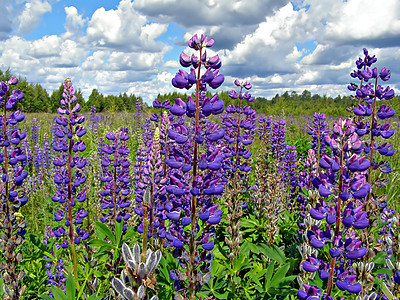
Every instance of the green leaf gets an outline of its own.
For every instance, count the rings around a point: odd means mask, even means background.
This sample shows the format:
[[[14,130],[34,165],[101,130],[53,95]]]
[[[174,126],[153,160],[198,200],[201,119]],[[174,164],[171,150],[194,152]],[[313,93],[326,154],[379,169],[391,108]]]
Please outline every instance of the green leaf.
[[[381,265],[386,263],[386,262],[385,258],[386,259],[387,254],[384,250],[383,252],[379,252],[375,257],[373,260],[373,262],[377,265]]]
[[[53,296],[54,294],[55,299],[64,300],[68,300],[67,296],[64,293],[61,289],[55,286],[53,286],[51,290],[52,290]]]
[[[249,263],[249,261],[244,255],[240,254],[237,256],[236,256],[233,262],[233,267],[236,272],[239,272],[244,269],[250,266]]]
[[[45,295],[41,295],[40,297],[45,300],[54,300],[54,298],[49,297],[51,296]]]
[[[254,274],[253,273],[251,270],[248,274],[251,278],[258,286],[262,286],[262,285],[259,280],[258,278],[261,276],[257,276]]]
[[[372,274],[374,275],[381,274],[386,274],[390,276],[394,273],[389,269],[387,268],[382,268],[380,269],[375,269]]]
[[[134,227],[129,227],[126,231],[123,237],[123,241],[125,242],[137,234],[137,233]]]
[[[96,221],[95,224],[96,230],[97,230],[110,239],[110,240],[115,246],[116,242],[115,238],[114,236],[110,229],[104,224],[100,222]]]
[[[91,295],[88,299],[89,300],[100,300],[103,298],[100,296]]]
[[[291,264],[287,263],[280,268],[278,270],[273,277],[271,281],[270,286],[274,288],[278,288],[279,287],[279,283],[284,279],[289,269],[290,265]]]
[[[272,276],[274,271],[275,262],[273,260],[268,266],[265,278],[265,290],[268,291],[271,285],[270,286]]]
[[[213,295],[218,299],[228,299],[228,295],[229,293],[227,290],[226,292],[222,294],[215,291],[214,290]]]
[[[106,241],[98,239],[92,239],[89,243],[90,246],[101,246],[110,247],[110,249],[114,249],[115,247],[115,246]]]
[[[115,227],[116,244],[117,245],[119,245],[122,237],[122,233],[123,223],[121,218],[121,222],[116,222]]]
[[[381,286],[382,291],[389,300],[393,300],[395,299],[393,295],[390,290],[389,290],[384,282],[383,283],[382,281]]]
[[[66,285],[66,289],[67,299],[70,300],[75,300],[76,291],[74,279],[71,273],[69,273],[67,277]]]
[[[272,249],[264,244],[263,244],[261,249],[260,249],[263,253],[264,255],[280,264],[284,264],[284,263],[286,259],[285,255],[283,253],[283,258],[282,255],[277,249],[281,250],[280,249],[274,245],[275,249]]]

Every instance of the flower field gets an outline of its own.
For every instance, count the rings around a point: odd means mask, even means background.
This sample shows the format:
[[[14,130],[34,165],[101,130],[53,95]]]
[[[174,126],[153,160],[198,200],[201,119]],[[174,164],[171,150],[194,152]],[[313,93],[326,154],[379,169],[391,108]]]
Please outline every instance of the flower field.
[[[181,68],[170,83],[179,90],[190,91],[186,98],[155,100],[150,113],[138,102],[134,113],[98,113],[93,105],[90,113],[82,113],[70,78],[65,79],[63,94],[57,114],[25,114],[14,107],[24,96],[24,90],[15,89],[18,79],[14,77],[1,82],[0,162],[2,167],[1,188],[1,295],[2,299],[263,299],[400,299],[399,119],[391,105],[395,91],[388,85],[391,75],[389,67],[376,68],[377,57],[364,49],[360,58],[355,58],[354,70],[349,77],[349,97],[353,103],[345,115],[333,118],[316,111],[313,116],[293,117],[271,115],[252,109],[252,84],[246,81],[235,80],[236,89],[227,93],[234,104],[226,105],[213,91],[224,84],[223,66],[219,56],[207,56],[207,49],[215,44],[212,38],[194,35],[188,42],[191,53],[181,53],[179,60]]]

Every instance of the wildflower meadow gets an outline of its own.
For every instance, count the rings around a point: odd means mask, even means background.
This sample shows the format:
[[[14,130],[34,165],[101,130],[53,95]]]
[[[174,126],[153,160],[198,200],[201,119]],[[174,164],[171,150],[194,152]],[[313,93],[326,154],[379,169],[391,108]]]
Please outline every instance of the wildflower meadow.
[[[396,96],[390,85],[390,66],[379,66],[378,57],[361,48],[349,78],[347,105],[334,116],[316,110],[309,116],[274,114],[256,107],[251,83],[239,78],[234,81],[235,89],[227,93],[228,102],[214,92],[224,84],[223,63],[218,55],[207,56],[215,41],[206,35],[194,35],[188,42],[190,53],[181,53],[179,60],[181,67],[171,81],[180,96],[155,99],[151,107],[146,107],[139,98],[131,104],[133,112],[98,112],[100,102],[92,101],[90,111],[84,112],[72,78],[66,78],[62,85],[57,113],[25,114],[20,103],[26,94],[17,77],[12,76],[0,82],[0,146],[1,180],[0,243],[1,299],[88,299],[164,300],[227,299],[355,299],[359,300],[400,299],[399,119],[395,117]]]

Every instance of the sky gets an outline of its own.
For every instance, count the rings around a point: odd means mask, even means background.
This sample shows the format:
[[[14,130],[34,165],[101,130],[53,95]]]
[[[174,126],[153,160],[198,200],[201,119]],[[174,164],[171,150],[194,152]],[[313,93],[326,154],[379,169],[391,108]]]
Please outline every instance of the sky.
[[[170,82],[179,68],[179,55],[183,51],[190,56],[193,52],[186,44],[194,34],[205,34],[215,40],[214,46],[206,51],[209,56],[218,54],[222,62],[220,73],[225,74],[225,81],[220,90],[232,90],[234,79],[247,80],[253,84],[252,95],[268,98],[289,91],[301,92],[306,89],[312,92],[329,96],[350,95],[346,85],[353,80],[349,75],[355,67],[355,62],[363,53],[363,48],[376,55],[378,70],[384,66],[391,70],[392,77],[388,84],[398,92],[400,88],[400,0],[303,0],[295,1],[273,0],[101,0],[0,0],[0,69],[4,71],[9,67],[13,74],[23,76],[30,82],[39,83],[50,93],[57,89],[66,77],[70,77],[75,89],[81,89],[86,100],[94,88],[104,95],[125,93],[140,96],[149,104],[160,94],[176,91]]]

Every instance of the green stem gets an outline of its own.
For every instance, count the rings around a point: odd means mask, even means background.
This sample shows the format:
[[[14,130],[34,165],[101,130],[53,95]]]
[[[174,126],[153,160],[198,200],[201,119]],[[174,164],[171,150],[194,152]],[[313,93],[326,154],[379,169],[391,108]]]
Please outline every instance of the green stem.
[[[147,215],[148,208],[148,204],[143,204],[143,238],[142,249],[141,258],[142,262],[144,262],[146,261],[147,243],[148,239],[147,235],[148,231],[148,222],[149,224],[148,217],[148,213]]]
[[[196,219],[196,197],[192,195],[191,204],[191,229],[189,249],[190,253],[189,279],[189,294],[192,299],[194,299],[196,294],[195,287],[194,276],[195,278],[195,269],[196,269],[194,260],[195,254],[195,241]],[[195,123],[195,134],[196,136],[199,124],[199,109],[200,111],[199,102],[200,78],[201,61],[202,53],[202,48],[200,48],[200,57],[199,61],[197,78],[196,83],[196,100]],[[196,181],[197,177],[197,169],[198,145],[196,141],[194,143],[193,166],[192,173],[193,177],[192,184],[192,188],[196,187],[197,183]]]
[[[72,198],[72,188],[71,184],[72,180],[72,170],[71,166],[72,158],[72,147],[73,145],[72,140],[72,136],[69,140],[68,159],[68,176],[69,180],[68,185],[68,204],[69,228],[69,235],[71,247],[71,254],[73,262],[73,269],[75,285],[78,292],[80,288],[79,283],[77,267],[77,261],[74,240],[73,220],[72,215],[72,204],[71,206]],[[70,120],[69,125],[69,130],[72,135],[73,131],[72,125]],[[69,109],[71,112],[71,104],[69,104]]]
[[[372,166],[372,164],[373,160],[374,146],[374,137],[372,132],[376,122],[375,123],[376,107],[376,92],[375,95],[373,104],[373,108],[371,124],[370,133],[370,162]],[[368,207],[370,203],[371,190],[369,190],[367,196],[367,200],[365,206],[365,210],[368,215]],[[368,182],[371,186],[372,176],[372,167],[368,168]],[[377,88],[377,86],[378,78],[376,78],[375,83],[375,92]]]
[[[335,231],[333,239],[333,244],[335,241],[335,239],[339,234],[341,214],[341,205],[342,201],[340,197],[343,184],[343,178],[344,164],[343,166],[344,153],[343,146],[341,147],[340,158],[340,168],[339,179],[338,196],[338,200],[336,214],[336,222]],[[329,268],[329,275],[327,291],[327,296],[329,296],[331,292],[333,285],[333,275],[335,267],[336,257],[332,257]]]

